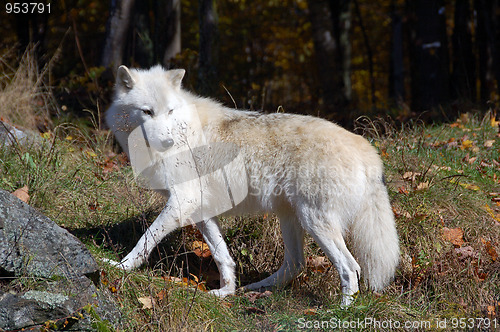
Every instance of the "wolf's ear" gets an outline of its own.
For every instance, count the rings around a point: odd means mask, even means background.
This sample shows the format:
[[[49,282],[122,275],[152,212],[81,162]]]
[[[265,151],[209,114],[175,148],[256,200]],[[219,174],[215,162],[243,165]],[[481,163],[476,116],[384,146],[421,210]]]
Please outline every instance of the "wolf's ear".
[[[183,69],[173,69],[175,70],[171,70],[167,71],[167,77],[171,82],[174,87],[178,89],[181,87],[181,82],[185,74],[185,70]]]
[[[126,66],[122,65],[118,68],[117,75],[116,83],[119,87],[120,86],[129,90],[133,88],[135,81],[132,77],[132,76],[129,70]]]

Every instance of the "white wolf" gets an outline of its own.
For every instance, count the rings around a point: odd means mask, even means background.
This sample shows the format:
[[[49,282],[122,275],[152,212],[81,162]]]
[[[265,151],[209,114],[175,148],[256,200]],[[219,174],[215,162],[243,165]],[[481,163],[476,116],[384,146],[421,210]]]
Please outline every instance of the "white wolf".
[[[383,167],[380,157],[368,141],[330,122],[314,117],[279,113],[267,114],[229,109],[212,100],[196,96],[180,87],[185,70],[165,70],[159,66],[146,70],[136,70],[121,66],[118,70],[113,104],[106,113],[106,121],[121,145],[129,155],[135,171],[142,174],[148,185],[169,197],[166,206],[129,254],[119,263],[114,264],[128,270],[138,267],[146,260],[155,246],[170,232],[189,223],[196,223],[210,249],[221,275],[221,289],[211,291],[216,295],[223,296],[235,293],[235,265],[221,234],[217,215],[235,215],[273,212],[278,216],[285,248],[284,261],[279,270],[264,280],[245,286],[248,291],[284,286],[297,276],[304,266],[303,241],[305,232],[309,233],[333,263],[339,272],[343,296],[342,305],[349,305],[357,292],[360,272],[373,290],[381,290],[391,281],[399,261],[399,244],[393,215],[383,177]],[[350,235],[350,242],[354,255],[349,251],[344,240],[346,234]]]

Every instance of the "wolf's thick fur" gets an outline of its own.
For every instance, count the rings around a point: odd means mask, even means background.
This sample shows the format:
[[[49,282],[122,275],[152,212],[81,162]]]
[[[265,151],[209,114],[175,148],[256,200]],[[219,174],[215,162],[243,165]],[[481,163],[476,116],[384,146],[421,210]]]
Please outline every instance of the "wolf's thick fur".
[[[160,66],[147,70],[130,70],[123,66],[118,69],[114,102],[106,114],[107,123],[126,152],[130,153],[127,139],[134,128],[162,115],[161,123],[150,130],[149,139],[172,142],[179,141],[174,127],[176,117],[182,116],[184,105],[195,105],[203,133],[189,132],[188,135],[204,135],[209,142],[225,142],[237,145],[245,166],[243,170],[226,168],[228,180],[247,186],[248,194],[244,200],[223,214],[228,215],[268,212],[274,212],[279,218],[285,247],[284,262],[280,269],[268,278],[245,287],[247,289],[259,289],[284,286],[298,274],[304,265],[303,245],[304,231],[310,234],[337,268],[340,275],[344,306],[350,304],[352,297],[358,290],[358,279],[361,272],[365,280],[373,290],[380,290],[390,283],[399,261],[399,244],[393,215],[383,177],[382,162],[375,149],[363,138],[325,120],[308,116],[278,113],[264,114],[227,108],[212,100],[196,96],[180,87],[185,70],[164,71]],[[118,265],[125,269],[136,268],[145,261],[156,244],[173,230],[184,225],[197,206],[188,199],[179,200],[179,195],[192,195],[187,191],[178,191],[175,197],[170,196],[165,208],[139,241],[135,248]],[[212,292],[222,297],[235,292],[234,264],[220,232],[217,217],[212,217],[197,223],[221,273],[221,288]],[[204,192],[204,204],[216,204],[221,194],[218,190]],[[175,177],[177,173],[158,165],[156,174]],[[355,259],[346,246],[343,235],[349,235]],[[162,160],[162,153],[156,153],[154,159],[158,162]],[[223,148],[217,157],[225,158]]]

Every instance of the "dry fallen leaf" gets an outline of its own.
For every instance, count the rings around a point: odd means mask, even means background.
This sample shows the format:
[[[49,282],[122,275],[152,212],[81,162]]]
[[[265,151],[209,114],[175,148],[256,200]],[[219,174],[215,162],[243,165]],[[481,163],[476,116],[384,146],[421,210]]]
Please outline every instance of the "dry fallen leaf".
[[[484,148],[485,147],[489,148],[492,147],[495,142],[495,140],[486,140],[484,144]]]
[[[327,258],[323,256],[319,256],[315,257],[308,257],[307,260],[307,267],[311,269],[312,271],[317,272],[324,273],[331,265],[330,261]]]
[[[194,286],[205,293],[207,290],[205,286],[205,282],[199,282],[199,280],[197,276],[191,273],[190,272],[190,276],[194,279],[189,279],[186,277],[181,278],[169,276],[163,276],[162,278],[166,281],[168,281],[184,287],[189,287]]]
[[[88,156],[94,158],[98,157],[97,156],[97,154],[93,151],[89,149],[86,149],[85,152],[87,155]]]
[[[495,221],[495,225],[496,225],[500,226],[500,214],[496,214],[494,210],[487,205],[483,206],[483,207],[488,213]],[[496,202],[497,204],[500,202]]]
[[[107,275],[105,271],[101,270],[100,275],[100,281],[104,286],[108,285],[109,281],[107,277]]]
[[[28,186],[25,185],[24,187],[20,188],[19,188],[13,192],[12,191],[12,195],[13,195],[22,201],[28,204],[30,197],[28,192],[29,190]]]
[[[414,172],[408,171],[404,173],[402,177],[403,177],[403,179],[407,181],[411,181],[414,182],[416,178],[416,177],[421,176],[421,173],[417,172]]]
[[[459,185],[465,188],[466,189],[467,189],[475,191],[479,190],[480,188],[476,185],[468,183],[464,183],[460,182]]]
[[[403,186],[399,188],[398,191],[398,192],[402,194],[407,195],[409,194],[409,191]]]
[[[207,258],[211,256],[211,253],[208,246],[205,242],[201,241],[193,241],[191,244],[191,249],[198,257]]]
[[[258,292],[254,291],[245,293],[244,296],[245,297],[252,303],[256,302],[255,301],[255,300],[268,297],[272,295],[272,292],[268,290],[267,291],[260,293],[262,292]]]
[[[166,289],[162,289],[161,291],[157,293],[157,297],[160,301],[164,301],[163,300],[166,296],[167,294],[165,290]]]
[[[304,315],[315,315],[317,312],[317,310],[315,309],[306,309],[303,311]]]
[[[255,307],[247,307],[245,308],[247,312],[257,314],[264,314],[267,313],[263,310],[259,308]]]
[[[451,167],[447,166],[442,166],[432,165],[431,168],[431,170],[436,171],[451,171],[452,169]]]
[[[461,247],[465,242],[463,239],[463,230],[460,228],[454,228],[452,229],[445,227],[441,230],[444,239],[450,242],[455,246],[457,247]]]
[[[496,306],[488,305],[487,308],[487,312],[488,316],[496,316],[495,307]]]
[[[478,255],[471,246],[466,246],[464,247],[456,248],[454,249],[457,254],[458,254],[459,258],[464,260],[468,258],[470,258],[474,259],[478,257]]]
[[[481,272],[478,266],[476,266],[474,270],[475,276],[477,279],[477,281],[481,282],[485,281],[489,274],[482,271]]]
[[[495,249],[495,248],[491,243],[490,241],[486,241],[485,239],[481,238],[481,242],[485,245],[485,248],[494,263],[498,258],[498,254]]]
[[[397,218],[402,217],[407,218],[405,219],[409,219],[411,218],[411,214],[409,212],[399,208],[395,206],[393,206],[393,212],[394,214]]]
[[[416,189],[417,191],[424,190],[429,188],[429,183],[427,180],[426,182],[422,182],[417,185]]]
[[[458,302],[462,307],[463,309],[467,309],[468,305],[464,299],[462,298],[464,297],[460,297]]]
[[[155,304],[156,304],[154,299],[150,296],[146,296],[148,297],[139,297],[138,300],[143,306],[142,309],[152,309]]]
[[[490,123],[492,127],[499,127],[500,123],[500,121],[496,121],[496,117],[494,116],[492,116],[490,120]]]
[[[165,276],[161,277],[166,281],[169,281],[175,283],[181,283],[184,281],[180,278],[171,276]]]
[[[465,139],[462,143],[460,147],[460,149],[462,149],[463,150],[472,148],[474,146],[474,142],[468,139]]]
[[[467,161],[469,164],[473,164],[477,159],[477,157],[472,157],[467,160]]]

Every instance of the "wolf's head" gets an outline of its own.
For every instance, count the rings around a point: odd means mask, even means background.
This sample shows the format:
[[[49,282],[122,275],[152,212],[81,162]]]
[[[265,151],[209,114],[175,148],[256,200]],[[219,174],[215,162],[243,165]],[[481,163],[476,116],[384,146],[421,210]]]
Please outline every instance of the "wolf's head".
[[[115,135],[122,148],[129,154],[128,138],[131,132],[140,127],[143,132],[148,143],[158,150],[166,149],[173,144],[172,129],[172,121],[176,116],[175,111],[181,109],[186,103],[181,93],[181,82],[185,73],[185,69],[165,70],[159,65],[147,70],[128,69],[125,65],[118,68],[113,103],[106,113],[106,122]]]
[[[130,159],[131,166],[141,185],[151,189],[163,191],[168,190],[177,194],[179,199],[188,199],[189,204],[200,204],[200,209],[189,218],[195,222],[215,216],[232,208],[244,199],[248,193],[248,186],[240,184],[246,179],[245,166],[239,152],[239,146],[231,142],[208,141],[204,134],[215,132],[209,123],[204,127],[201,123],[208,123],[208,118],[216,124],[217,116],[213,117],[211,112],[223,114],[224,108],[216,102],[198,97],[182,89],[181,81],[185,73],[183,69],[166,71],[159,66],[146,70],[136,70],[121,66],[118,70],[113,103],[106,113],[106,121]],[[231,170],[236,170],[236,174],[241,174],[234,183],[228,182],[225,170],[230,164]],[[210,206],[206,197],[216,197],[217,202]],[[207,196],[208,192],[218,193]]]

